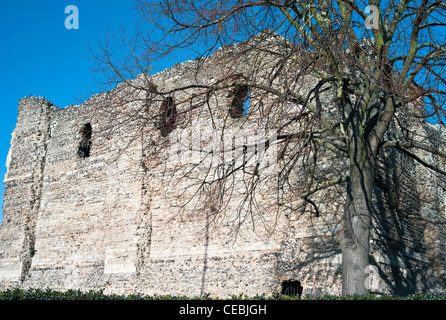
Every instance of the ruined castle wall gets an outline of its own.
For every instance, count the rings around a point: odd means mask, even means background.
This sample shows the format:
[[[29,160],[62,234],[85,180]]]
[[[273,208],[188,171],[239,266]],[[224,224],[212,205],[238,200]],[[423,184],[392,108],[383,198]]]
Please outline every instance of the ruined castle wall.
[[[0,230],[0,287],[12,286],[92,289],[101,287],[108,293],[184,294],[194,296],[206,293],[222,296],[240,293],[251,295],[280,291],[283,280],[299,280],[306,293],[340,293],[341,251],[339,244],[345,188],[341,185],[329,188],[309,198],[311,202],[298,199],[291,189],[304,183],[310,175],[316,183],[348,171],[342,158],[322,150],[318,150],[318,165],[313,176],[307,163],[316,154],[302,145],[293,146],[302,158],[294,165],[287,183],[277,185],[277,173],[254,175],[255,163],[251,163],[224,181],[202,185],[203,181],[217,181],[223,175],[225,166],[211,163],[212,157],[202,159],[204,153],[193,154],[196,149],[206,150],[210,140],[196,141],[194,130],[202,130],[201,137],[212,137],[213,127],[218,132],[242,129],[248,132],[244,143],[249,144],[258,129],[278,126],[300,113],[296,105],[283,103],[280,114],[268,114],[272,99],[255,88],[251,90],[251,107],[249,117],[230,119],[228,112],[232,97],[227,90],[216,91],[206,102],[200,105],[199,98],[177,106],[180,114],[177,129],[162,138],[155,122],[148,122],[141,126],[144,116],[135,119],[130,116],[147,109],[159,112],[161,100],[145,107],[143,98],[123,106],[110,99],[118,89],[125,93],[121,85],[114,92],[99,94],[81,105],[60,109],[41,98],[29,97],[20,102],[17,126],[13,134],[5,184],[5,218]],[[444,230],[440,227],[430,227],[422,222],[404,218],[388,205],[385,195],[378,188],[375,192],[376,213],[372,235],[374,243],[372,256],[379,271],[383,291],[396,291],[395,282],[403,279],[408,291],[422,288],[423,272],[436,263],[435,280],[444,271]],[[404,212],[438,214],[444,207],[444,180],[420,169],[420,165],[406,158],[389,154],[382,162],[386,180],[392,187],[397,187]],[[160,91],[190,85],[205,85],[225,78],[225,66],[262,77],[261,70],[270,71],[264,66],[244,67],[243,62],[234,60],[228,65],[218,55],[197,71],[198,61],[183,63],[150,78]],[[90,157],[79,158],[77,152],[81,138],[80,129],[89,122],[93,131]],[[189,146],[181,151],[191,152],[189,157],[181,157],[175,153],[175,142],[179,140]],[[199,92],[192,89],[174,95],[178,102]],[[420,208],[422,195],[432,196],[431,204]],[[248,182],[258,178],[255,193],[251,194]],[[279,89],[283,84],[279,81],[272,86]],[[323,100],[324,107],[330,105],[330,100]],[[274,60],[257,59],[267,64]],[[194,110],[183,113],[192,105]]]
[[[11,145],[7,160],[8,171],[5,177],[4,212],[0,245],[0,278],[10,281],[17,281],[22,279],[29,266],[29,258],[31,253],[37,214],[40,207],[40,198],[42,190],[41,181],[43,174],[46,151],[45,141],[48,134],[48,126],[50,122],[50,111],[53,107],[43,99],[37,99],[30,101],[22,99],[19,105],[18,119],[16,127],[12,134]]]
[[[136,216],[140,205],[141,190],[137,175],[138,168],[127,160],[139,152],[130,145],[126,154],[118,158],[119,149],[113,147],[117,141],[99,141],[93,136],[91,156],[87,158],[79,158],[77,154],[80,138],[80,128],[86,123],[92,122],[93,131],[100,129],[100,124],[95,123],[87,107],[79,113],[79,105],[60,110],[39,97],[21,100],[18,123],[13,135],[8,174],[5,180],[7,190],[5,196],[5,222],[1,232],[5,239],[1,245],[12,244],[2,250],[8,254],[9,259],[2,259],[2,264],[10,264],[14,273],[5,271],[7,267],[2,267],[2,279],[9,281],[25,280],[31,285],[46,285],[66,288],[70,287],[89,286],[82,277],[73,275],[79,268],[88,269],[100,268],[104,274],[135,272],[137,261],[136,255],[137,229]],[[46,276],[43,282],[41,275],[44,270]]]
[[[391,188],[392,196],[380,188],[375,188],[375,210],[373,218],[372,243],[373,258],[372,263],[378,267],[381,290],[388,292],[410,293],[416,291],[429,291],[444,292],[445,284],[445,269],[446,253],[442,245],[445,240],[444,225],[441,221],[445,218],[446,180],[442,175],[424,166],[412,158],[393,149],[387,149],[380,160],[378,172],[387,188]],[[444,130],[437,126],[428,124],[413,124],[410,133],[412,139],[442,149],[440,141],[444,141],[446,137]],[[446,166],[445,160],[421,150],[412,151],[419,157],[443,170]],[[397,140],[401,138],[394,135],[389,135],[388,140]]]

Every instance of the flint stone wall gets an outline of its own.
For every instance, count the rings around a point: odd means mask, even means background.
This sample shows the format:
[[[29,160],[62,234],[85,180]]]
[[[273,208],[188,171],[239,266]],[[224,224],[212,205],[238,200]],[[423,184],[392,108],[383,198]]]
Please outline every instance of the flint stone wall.
[[[177,180],[171,179],[187,171],[188,165],[180,167],[165,160],[170,140],[164,137],[165,145],[151,142],[162,140],[157,129],[152,126],[145,133],[146,139],[130,139],[136,127],[133,123],[123,125],[107,135],[101,135],[109,126],[113,112],[98,113],[96,105],[107,102],[108,93],[101,93],[83,104],[59,109],[43,98],[30,97],[20,100],[17,125],[12,135],[7,174],[5,178],[4,220],[0,230],[0,288],[21,287],[68,289],[104,289],[108,293],[180,294],[195,296],[206,293],[222,297],[240,293],[251,295],[280,291],[282,281],[296,280],[301,283],[304,293],[340,293],[341,252],[338,238],[342,227],[343,186],[328,188],[313,199],[321,213],[316,216],[313,208],[291,198],[284,202],[276,202],[276,194],[288,192],[276,188],[268,179],[261,181],[256,199],[260,215],[237,210],[247,191],[243,185],[243,175],[236,176],[233,191],[223,202],[212,198],[213,191],[186,204],[184,200],[193,197],[197,176]],[[445,261],[444,227],[402,217],[388,206],[384,194],[378,188],[375,193],[375,211],[371,260],[377,271],[379,286],[374,290],[382,292],[444,291]],[[412,160],[397,154],[387,154],[382,160],[382,174],[391,185],[397,188],[404,212],[432,216],[445,216],[445,180]],[[152,82],[161,88],[207,81],[218,75],[205,69],[199,76],[190,74],[197,63],[189,61],[153,76]],[[91,123],[93,130],[91,156],[80,159],[77,154],[80,138],[79,130],[85,123]],[[319,169],[326,174],[345,170],[345,163],[329,154]],[[217,119],[226,114],[230,99],[223,94],[210,102]],[[416,129],[432,136],[432,142],[445,141],[446,135],[432,125],[423,125]],[[197,112],[194,117],[207,121],[209,117]],[[421,199],[429,198],[428,205],[422,205]],[[236,219],[244,221],[233,226]],[[256,103],[254,91],[251,103]]]

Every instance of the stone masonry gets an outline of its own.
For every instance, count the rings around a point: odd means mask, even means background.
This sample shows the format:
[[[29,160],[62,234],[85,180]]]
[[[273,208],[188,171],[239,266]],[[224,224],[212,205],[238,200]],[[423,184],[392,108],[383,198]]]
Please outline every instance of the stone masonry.
[[[20,100],[17,124],[12,136],[5,179],[4,220],[0,230],[0,289],[19,287],[66,289],[104,289],[106,293],[180,294],[192,296],[208,293],[222,297],[242,293],[252,295],[282,291],[285,281],[298,281],[305,294],[340,293],[341,254],[338,235],[342,227],[342,186],[328,188],[313,199],[320,212],[293,197],[286,187],[278,188],[271,179],[260,179],[254,199],[256,210],[250,210],[246,201],[246,175],[235,173],[230,188],[219,198],[213,187],[197,189],[199,178],[218,170],[201,169],[187,172],[198,163],[167,161],[175,139],[195,128],[190,123],[201,123],[204,132],[211,121],[208,110],[212,110],[216,127],[244,124],[250,131],[260,127],[256,114],[228,120],[231,97],[225,89],[211,97],[205,108],[198,108],[178,122],[178,128],[163,137],[156,125],[149,122],[141,132],[136,132],[143,117],[125,121],[131,110],[142,110],[143,98],[119,107],[129,111],[118,113],[112,96],[122,85],[111,91],[99,94],[82,104],[58,108],[42,97],[27,97]],[[445,180],[414,161],[390,150],[382,158],[380,170],[388,184],[396,188],[404,217],[390,207],[382,190],[375,191],[375,215],[373,221],[371,267],[374,271],[375,291],[397,293],[421,291],[444,292],[446,288],[446,242],[444,225],[430,224],[407,216],[420,215],[435,218],[445,216]],[[219,78],[224,59],[217,54],[196,72],[199,60],[182,63],[150,77],[150,81],[161,90],[192,84],[210,83]],[[446,134],[434,125],[416,123],[413,131],[425,141],[434,144],[446,141]],[[317,168],[327,176],[346,167],[335,155],[323,154],[326,160]],[[251,88],[249,104],[267,109],[269,99]],[[79,145],[84,138],[89,154],[80,156]],[[178,102],[194,92],[185,90],[174,97]],[[179,115],[187,107],[179,103],[176,108]],[[107,105],[106,113],[98,111],[99,105]],[[299,182],[299,171],[295,169],[295,183]],[[151,104],[152,109],[160,108],[161,102]],[[91,126],[91,137],[84,132]],[[439,167],[445,168],[445,162],[438,162]],[[290,106],[289,114],[296,111]]]

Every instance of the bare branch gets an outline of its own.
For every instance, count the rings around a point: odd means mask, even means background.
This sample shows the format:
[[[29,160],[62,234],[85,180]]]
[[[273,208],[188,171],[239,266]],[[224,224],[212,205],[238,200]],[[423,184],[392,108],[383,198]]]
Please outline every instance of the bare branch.
[[[344,176],[342,177],[341,177],[322,182],[313,187],[307,192],[300,195],[302,198],[306,198],[315,193],[319,191],[335,185],[346,183],[350,177]]]
[[[410,141],[403,142],[399,141],[385,141],[381,146],[381,148],[393,147],[401,149],[404,148],[412,148],[421,149],[445,158],[446,158],[446,151],[442,151],[429,145],[424,144],[416,142]]]

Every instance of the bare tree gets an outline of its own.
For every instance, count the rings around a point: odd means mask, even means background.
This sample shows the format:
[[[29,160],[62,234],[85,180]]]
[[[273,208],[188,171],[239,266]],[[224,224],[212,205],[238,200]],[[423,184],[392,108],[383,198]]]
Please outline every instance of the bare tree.
[[[281,165],[277,181],[283,188],[314,206],[311,196],[324,189],[339,185],[345,186],[344,225],[340,240],[342,250],[343,294],[365,293],[364,270],[369,264],[372,195],[375,187],[385,191],[396,209],[397,201],[390,187],[380,180],[377,164],[380,156],[389,148],[393,148],[439,174],[445,175],[446,171],[435,163],[417,155],[416,150],[422,150],[436,157],[446,158],[446,152],[440,143],[437,147],[412,139],[407,121],[413,119],[444,125],[446,120],[445,105],[446,82],[445,73],[446,51],[445,31],[446,5],[442,0],[399,1],[306,0],[302,1],[256,0],[187,1],[183,0],[135,0],[143,27],[130,38],[125,32],[108,39],[94,55],[98,75],[105,75],[105,85],[123,84],[115,89],[114,103],[128,104],[136,100],[140,107],[135,112],[116,115],[121,122],[133,121],[142,127],[157,124],[165,137],[191,113],[199,109],[213,112],[209,106],[210,100],[221,98],[223,93],[232,90],[231,118],[244,118],[243,102],[249,90],[253,90],[248,118],[253,116],[261,128],[276,128]],[[185,53],[197,56],[197,67],[215,67],[217,75],[212,82],[180,85],[172,89],[158,88],[150,79],[151,68],[166,58]],[[228,193],[231,176],[246,167],[231,165],[208,169],[208,174],[197,183],[216,197],[215,188]],[[316,177],[320,153],[330,153],[347,165],[335,174]],[[251,194],[255,192],[257,183],[255,169],[249,177]],[[228,48],[226,58],[211,56],[219,47]],[[240,64],[249,59],[249,67],[242,70]],[[175,94],[177,98],[175,104],[171,98]],[[161,112],[158,105],[165,106]],[[240,44],[237,49],[231,44]]]

